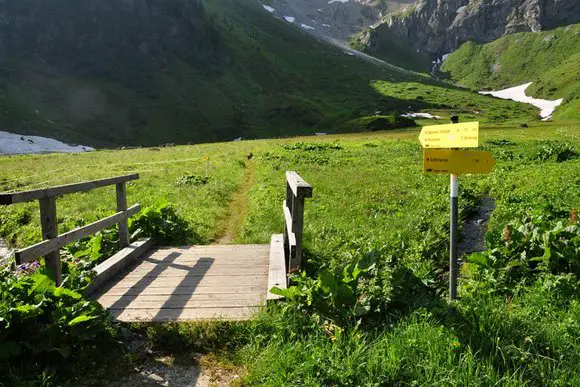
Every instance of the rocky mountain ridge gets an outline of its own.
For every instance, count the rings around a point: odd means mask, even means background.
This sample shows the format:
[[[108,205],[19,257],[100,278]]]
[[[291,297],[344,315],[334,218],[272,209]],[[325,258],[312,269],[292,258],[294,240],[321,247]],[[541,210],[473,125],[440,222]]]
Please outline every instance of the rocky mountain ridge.
[[[510,33],[531,31],[535,32],[580,22],[580,0],[420,0],[403,12],[387,16],[382,23],[374,28],[368,29],[358,38],[360,44],[364,45],[368,54],[386,48],[380,47],[385,35],[406,42],[414,47],[418,52],[429,55],[433,59],[441,58],[456,49],[463,43],[470,40],[481,43],[490,42]]]
[[[388,13],[398,11],[411,4],[415,0],[283,0],[272,0],[263,2],[263,6],[277,17],[297,25],[311,33],[346,41],[367,27],[378,24]]]

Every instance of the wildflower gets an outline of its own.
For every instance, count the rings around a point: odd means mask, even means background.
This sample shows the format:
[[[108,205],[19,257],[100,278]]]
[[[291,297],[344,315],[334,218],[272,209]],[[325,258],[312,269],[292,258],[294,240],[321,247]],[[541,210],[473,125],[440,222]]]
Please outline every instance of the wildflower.
[[[503,230],[502,237],[503,240],[507,242],[509,242],[511,239],[511,229],[509,225],[506,225]]]
[[[24,274],[29,275],[35,273],[40,267],[40,263],[37,261],[32,261],[34,262],[25,263],[18,266],[16,271],[20,274]]]
[[[578,217],[577,213],[577,209],[572,209],[571,213],[570,214],[570,219],[569,217],[570,224],[575,224],[577,221],[577,217]]]

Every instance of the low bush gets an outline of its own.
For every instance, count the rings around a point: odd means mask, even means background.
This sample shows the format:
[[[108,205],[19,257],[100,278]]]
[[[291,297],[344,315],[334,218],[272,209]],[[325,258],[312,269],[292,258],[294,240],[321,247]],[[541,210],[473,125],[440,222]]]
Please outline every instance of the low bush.
[[[347,132],[363,132],[388,130],[418,126],[417,125],[414,120],[401,116],[396,113],[388,116],[370,116],[354,119],[347,122],[342,125],[342,131]]]
[[[543,217],[530,217],[517,221],[513,221],[506,225],[501,234],[495,233],[488,233],[487,238],[488,251],[471,255],[466,258],[469,265],[465,270],[472,274],[472,280],[468,282],[468,286],[476,286],[493,282],[494,286],[488,290],[496,293],[513,293],[517,287],[530,284],[540,274],[571,274],[575,276],[580,276],[580,226],[576,223],[565,225],[562,220],[553,225]]]
[[[57,370],[60,378],[73,373],[81,375],[83,369],[92,370],[102,359],[103,352],[112,358],[119,354],[120,346],[119,331],[106,312],[98,303],[85,300],[82,295],[66,287],[67,283],[60,287],[56,287],[52,279],[46,275],[43,268],[26,272],[20,271],[15,273],[7,267],[0,269],[0,375],[39,375],[48,370],[55,374]]]

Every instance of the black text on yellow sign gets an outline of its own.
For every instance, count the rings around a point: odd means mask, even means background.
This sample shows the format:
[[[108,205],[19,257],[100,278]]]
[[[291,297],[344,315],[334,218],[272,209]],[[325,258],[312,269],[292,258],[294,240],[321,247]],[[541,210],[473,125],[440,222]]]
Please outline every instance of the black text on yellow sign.
[[[491,153],[486,151],[466,150],[436,149],[424,149],[424,172],[431,173],[462,174],[483,174],[490,173],[494,168],[496,163]]]
[[[468,122],[466,123],[429,126],[423,127],[419,137],[420,142],[424,148],[476,148],[479,144],[479,122]]]

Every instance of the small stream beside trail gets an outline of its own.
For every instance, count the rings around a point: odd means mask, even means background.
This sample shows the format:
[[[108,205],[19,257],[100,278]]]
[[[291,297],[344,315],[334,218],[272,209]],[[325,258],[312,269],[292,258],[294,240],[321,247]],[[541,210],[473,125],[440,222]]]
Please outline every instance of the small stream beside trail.
[[[476,212],[466,219],[463,225],[460,241],[458,245],[458,255],[460,258],[467,254],[478,252],[486,251],[485,242],[485,235],[487,231],[487,225],[492,213],[496,207],[494,198],[484,197],[481,202]]]
[[[9,248],[7,243],[2,239],[0,237],[0,261],[4,258],[5,258],[11,253],[11,249]]]

